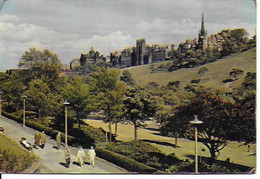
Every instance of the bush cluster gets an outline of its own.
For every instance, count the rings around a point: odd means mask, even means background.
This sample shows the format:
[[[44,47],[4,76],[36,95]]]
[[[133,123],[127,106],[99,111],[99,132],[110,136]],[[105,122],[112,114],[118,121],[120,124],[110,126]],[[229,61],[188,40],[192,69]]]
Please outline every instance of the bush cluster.
[[[0,137],[0,174],[1,172],[8,173],[19,173],[21,172],[32,165],[33,161],[35,158],[35,156],[31,153],[26,150],[25,150],[14,141],[3,134],[1,134]]]
[[[174,154],[174,153],[167,155],[160,152],[160,150],[148,143],[140,141],[131,141],[129,142],[119,142],[110,144],[106,146],[107,149],[130,158],[146,165],[157,169],[158,170],[166,171],[171,165],[175,165],[179,164],[183,162],[183,160],[178,159]]]
[[[134,160],[124,156],[108,150],[100,147],[96,147],[96,152],[98,156],[121,167],[126,169],[127,170],[132,172],[145,173],[156,173],[157,171],[157,170],[153,168],[138,162]]]

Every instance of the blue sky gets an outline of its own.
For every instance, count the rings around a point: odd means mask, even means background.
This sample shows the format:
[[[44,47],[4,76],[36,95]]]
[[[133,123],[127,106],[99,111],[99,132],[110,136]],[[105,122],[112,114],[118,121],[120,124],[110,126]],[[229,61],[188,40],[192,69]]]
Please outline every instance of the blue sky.
[[[106,56],[111,51],[129,46],[135,45],[137,38],[146,38],[147,44],[157,43],[164,44],[173,43],[178,44],[188,38],[192,38],[196,37],[200,27],[202,11],[205,16],[205,26],[208,34],[217,33],[222,29],[243,27],[249,32],[251,36],[255,34],[256,14],[253,0],[145,0],[7,0],[0,12],[0,71],[10,68],[16,68],[20,58],[23,52],[33,46],[35,46],[41,49],[48,48],[52,51],[57,53],[64,63],[68,64],[71,59],[75,57],[79,57],[81,53],[88,52],[91,46]]]

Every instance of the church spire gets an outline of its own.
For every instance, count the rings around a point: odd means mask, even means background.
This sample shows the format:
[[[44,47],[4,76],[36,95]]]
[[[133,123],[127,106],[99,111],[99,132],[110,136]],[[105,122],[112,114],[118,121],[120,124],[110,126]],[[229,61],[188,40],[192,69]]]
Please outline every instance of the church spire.
[[[206,33],[204,25],[204,13],[202,13],[202,17],[201,30],[201,35],[207,34]]]

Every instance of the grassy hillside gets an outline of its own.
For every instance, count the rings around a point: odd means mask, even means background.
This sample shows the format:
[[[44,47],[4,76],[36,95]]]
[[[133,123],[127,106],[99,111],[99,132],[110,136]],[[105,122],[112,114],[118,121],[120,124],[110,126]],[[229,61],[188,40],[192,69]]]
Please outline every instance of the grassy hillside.
[[[178,146],[180,147],[175,148],[173,147],[175,143],[175,139],[173,138],[160,135],[159,130],[159,126],[156,125],[155,121],[146,121],[147,126],[146,128],[142,128],[138,130],[138,139],[147,142],[156,147],[164,153],[168,154],[173,153],[181,159],[187,160],[186,159],[192,160],[194,159],[189,157],[194,154],[194,141],[182,138],[178,138]],[[250,152],[247,152],[247,146],[241,145],[241,143],[230,141],[228,141],[227,145],[221,152],[218,158],[218,160],[224,161],[228,158],[230,158],[231,162],[234,163],[252,167],[256,167],[256,156],[251,154],[255,151],[254,150],[255,145],[251,145]],[[117,140],[125,141],[129,141],[134,139],[134,126],[131,124],[122,124],[118,123],[118,133]],[[87,119],[89,120],[85,120],[86,123],[97,128],[101,127],[108,131],[108,123],[104,123],[103,121],[97,120],[93,120]],[[207,148],[203,144],[199,142],[198,147],[199,155],[202,155],[202,157],[210,157],[210,154]],[[115,126],[113,123],[112,128],[112,133],[114,133]],[[205,152],[201,152],[201,148],[206,149]]]
[[[171,81],[180,81],[180,88],[182,88],[189,84],[192,79],[201,79],[200,84],[209,87],[216,88],[228,91],[229,87],[234,88],[240,86],[243,81],[245,76],[247,72],[256,72],[256,48],[254,48],[244,52],[231,55],[212,63],[207,64],[193,68],[186,69],[186,68],[171,72],[166,72],[152,73],[150,68],[151,64],[140,66],[125,68],[128,69],[139,86],[144,86],[150,82],[155,82],[161,85],[165,85]],[[243,74],[238,80],[233,82],[229,84],[225,84],[221,82],[229,77],[229,72],[234,68],[239,68],[245,71]],[[202,76],[198,75],[199,68],[205,67],[209,70]],[[156,66],[162,63],[169,63],[167,62],[162,62],[160,63],[155,63]]]

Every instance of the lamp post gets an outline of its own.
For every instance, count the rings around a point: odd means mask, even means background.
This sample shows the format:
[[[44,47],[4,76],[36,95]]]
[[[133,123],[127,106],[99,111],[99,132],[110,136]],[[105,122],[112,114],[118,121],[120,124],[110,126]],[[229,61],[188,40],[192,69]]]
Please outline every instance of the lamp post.
[[[25,95],[23,95],[23,127],[25,127],[25,99],[28,97]]]
[[[190,124],[194,125],[195,129],[195,172],[197,175],[198,171],[198,158],[197,143],[198,138],[197,135],[197,125],[202,124],[203,122],[199,120],[198,119],[197,117],[199,116],[195,115],[193,116],[195,117],[193,121],[190,121]]]
[[[3,94],[0,90],[0,117],[2,114],[2,94]]]
[[[65,105],[65,148],[67,145],[67,106],[71,103],[67,102],[67,101],[66,99],[63,104]]]

